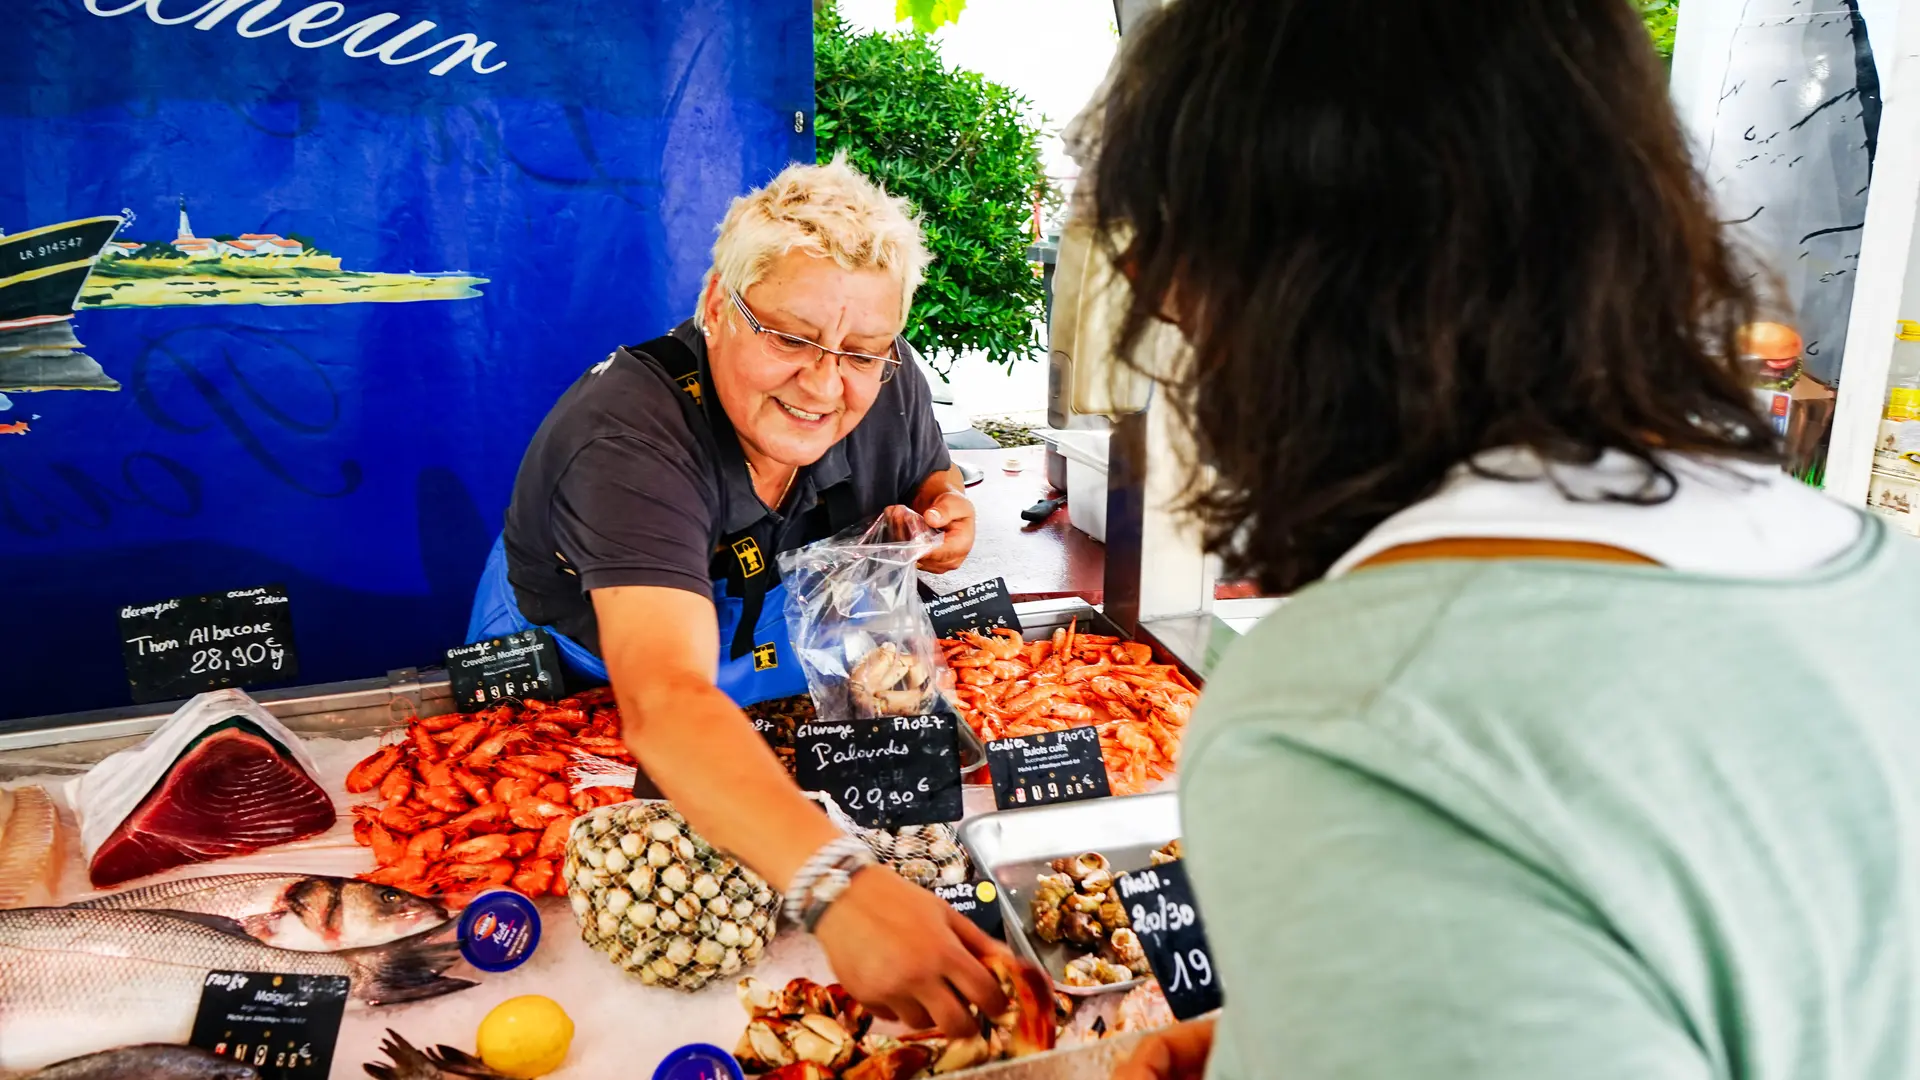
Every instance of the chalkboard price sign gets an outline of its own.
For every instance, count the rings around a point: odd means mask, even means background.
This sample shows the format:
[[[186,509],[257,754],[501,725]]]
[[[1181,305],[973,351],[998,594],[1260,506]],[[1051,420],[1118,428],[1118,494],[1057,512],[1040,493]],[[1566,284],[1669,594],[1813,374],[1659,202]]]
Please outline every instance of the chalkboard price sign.
[[[556,646],[549,632],[536,628],[447,650],[445,655],[450,687],[458,710],[470,713],[508,700],[529,698],[551,701],[563,695],[561,664]]]
[[[926,610],[937,636],[950,639],[963,631],[986,633],[997,628],[1019,631],[1020,627],[1004,578],[997,578],[991,581],[977,584],[937,598],[926,605]]]
[[[1222,1002],[1221,987],[1189,881],[1181,861],[1119,876],[1116,886],[1153,971],[1176,1018],[1184,1021],[1218,1009]]]
[[[329,1074],[352,980],[339,975],[290,975],[258,972],[212,971],[207,973],[189,1044],[254,1068],[265,1080],[324,1080]]]
[[[866,828],[889,828],[959,821],[963,813],[956,716],[950,712],[930,715],[802,724],[796,729],[796,771],[800,788],[828,793],[857,824]]]
[[[1097,728],[1083,726],[990,742],[986,747],[996,806],[1002,810],[1106,797],[1111,794]]]
[[[965,917],[990,936],[1003,939],[1004,917],[995,883],[976,872],[971,881],[957,884],[937,886],[933,891],[958,913]]]
[[[125,664],[133,700],[138,703],[172,700],[222,688],[289,681],[298,677],[288,597],[283,586],[271,585],[122,607],[119,618]]]

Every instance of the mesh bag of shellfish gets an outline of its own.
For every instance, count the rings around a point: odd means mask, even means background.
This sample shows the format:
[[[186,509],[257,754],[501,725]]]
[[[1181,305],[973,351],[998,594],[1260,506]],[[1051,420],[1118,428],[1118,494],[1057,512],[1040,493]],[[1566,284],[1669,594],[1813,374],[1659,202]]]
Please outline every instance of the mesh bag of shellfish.
[[[909,880],[926,888],[964,883],[970,879],[972,867],[953,826],[945,824],[910,826],[892,830],[866,829],[856,824],[827,792],[809,792],[803,794],[823,807],[829,817],[841,830],[862,840],[878,860]]]
[[[936,678],[939,668],[935,633],[917,593],[917,562],[939,544],[939,536],[912,510],[897,508],[871,522],[778,557],[787,593],[787,624],[794,649],[803,669],[821,722],[928,714],[939,701]]]
[[[667,802],[635,801],[600,808],[574,819],[561,872],[584,940],[643,983],[693,992],[717,977],[734,975],[759,961],[775,934],[779,896],[764,879],[701,839]]]

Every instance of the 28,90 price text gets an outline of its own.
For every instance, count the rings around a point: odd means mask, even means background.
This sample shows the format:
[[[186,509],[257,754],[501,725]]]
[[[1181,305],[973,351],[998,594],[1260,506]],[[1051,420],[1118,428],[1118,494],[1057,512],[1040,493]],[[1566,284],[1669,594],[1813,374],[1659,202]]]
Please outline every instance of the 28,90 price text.
[[[189,671],[193,674],[214,673],[265,667],[277,672],[283,670],[287,650],[278,646],[274,638],[269,638],[264,642],[258,642],[226,648],[208,648],[194,651]]]

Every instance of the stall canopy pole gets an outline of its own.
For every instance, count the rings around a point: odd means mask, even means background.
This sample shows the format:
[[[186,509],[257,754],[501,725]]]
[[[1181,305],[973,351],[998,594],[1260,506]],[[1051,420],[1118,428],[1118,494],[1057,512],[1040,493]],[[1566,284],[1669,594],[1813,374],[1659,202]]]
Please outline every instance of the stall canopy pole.
[[[1886,94],[1879,145],[1869,194],[1825,476],[1825,490],[1854,507],[1866,504],[1891,365],[1897,322],[1920,311],[1920,245],[1915,244],[1916,204],[1920,199],[1920,127],[1920,63],[1904,49],[1896,62],[1892,93]],[[1917,35],[1905,34],[1903,46]]]

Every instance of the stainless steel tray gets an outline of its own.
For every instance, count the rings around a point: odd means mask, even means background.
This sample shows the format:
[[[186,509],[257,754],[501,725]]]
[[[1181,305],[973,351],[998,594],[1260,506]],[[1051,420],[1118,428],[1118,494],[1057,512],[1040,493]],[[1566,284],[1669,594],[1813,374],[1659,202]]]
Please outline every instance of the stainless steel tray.
[[[962,842],[976,866],[991,876],[996,885],[1013,948],[1048,972],[1058,990],[1071,996],[1091,996],[1125,990],[1144,982],[1139,979],[1100,987],[1070,987],[1063,982],[1065,964],[1075,955],[1064,946],[1042,942],[1032,933],[1029,906],[1037,879],[1054,859],[1096,850],[1108,858],[1116,874],[1149,867],[1151,851],[1181,836],[1177,792],[1127,796],[984,814],[967,821],[961,828]]]
[[[1174,666],[1197,687],[1203,687],[1204,675],[1150,634],[1129,635],[1100,610],[1077,598],[1062,598],[1029,602],[1015,605],[1024,639],[1034,641],[1050,636],[1055,629],[1075,625],[1079,631],[1141,642],[1152,647],[1155,663]]]
[[[1023,639],[1030,641],[1042,640],[1050,636],[1056,628],[1066,627],[1077,619],[1078,625],[1089,632],[1124,637],[1112,623],[1083,601],[1044,601],[1037,604],[1015,605],[1015,613],[1020,622]],[[990,784],[990,780],[984,768],[986,761],[985,744],[963,718],[959,724],[959,753],[964,782],[974,786]]]
[[[1077,598],[1063,598],[1022,603],[1014,606],[1024,640],[1033,641],[1049,638],[1056,630],[1072,626],[1081,632],[1110,636],[1125,640],[1143,640],[1153,649],[1155,662],[1174,666],[1197,687],[1203,686],[1203,678],[1184,661],[1151,638],[1132,638],[1096,608]],[[985,746],[970,726],[962,719],[960,753],[964,780],[968,785],[977,786],[991,783],[985,770]]]

